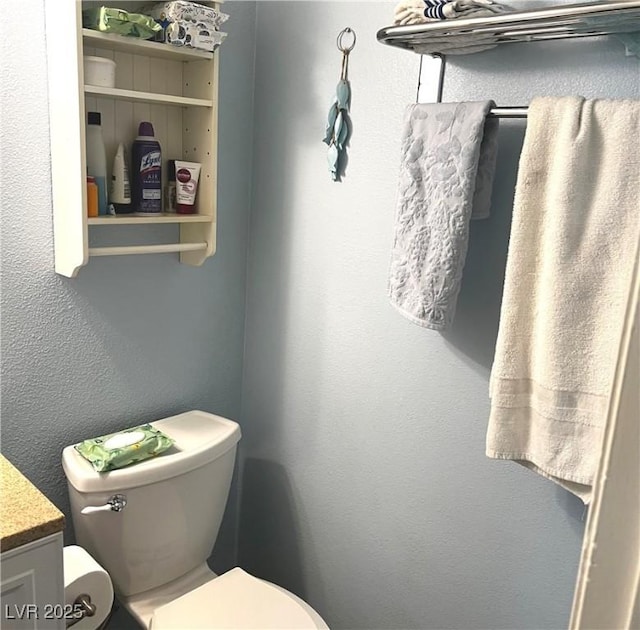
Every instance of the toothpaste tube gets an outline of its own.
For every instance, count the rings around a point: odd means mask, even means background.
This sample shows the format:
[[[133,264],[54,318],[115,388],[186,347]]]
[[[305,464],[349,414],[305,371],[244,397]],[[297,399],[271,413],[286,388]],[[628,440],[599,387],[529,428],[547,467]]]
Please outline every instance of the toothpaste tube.
[[[177,213],[184,214],[194,214],[196,209],[195,205],[198,182],[202,164],[191,162],[175,160],[176,178]]]

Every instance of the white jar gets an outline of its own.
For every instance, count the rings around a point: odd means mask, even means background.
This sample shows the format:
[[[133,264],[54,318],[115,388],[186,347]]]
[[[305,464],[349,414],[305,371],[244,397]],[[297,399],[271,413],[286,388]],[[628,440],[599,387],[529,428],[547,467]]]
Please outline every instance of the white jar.
[[[115,85],[115,80],[116,64],[113,60],[101,57],[93,56],[84,56],[84,83],[88,85],[113,88]]]

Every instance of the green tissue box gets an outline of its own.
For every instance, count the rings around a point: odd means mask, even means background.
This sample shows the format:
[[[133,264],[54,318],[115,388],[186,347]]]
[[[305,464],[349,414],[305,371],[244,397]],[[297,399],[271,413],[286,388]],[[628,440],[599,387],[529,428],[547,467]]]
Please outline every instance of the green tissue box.
[[[97,472],[104,472],[128,466],[155,456],[165,451],[173,445],[174,441],[166,435],[156,429],[149,424],[140,426],[85,441],[74,446],[79,454],[89,461]]]

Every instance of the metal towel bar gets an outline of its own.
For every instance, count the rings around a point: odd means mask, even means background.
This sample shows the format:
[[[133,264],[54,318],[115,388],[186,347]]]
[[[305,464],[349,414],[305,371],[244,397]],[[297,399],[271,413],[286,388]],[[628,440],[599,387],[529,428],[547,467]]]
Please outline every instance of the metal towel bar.
[[[514,119],[527,118],[528,112],[528,107],[496,107],[491,110],[489,115],[500,118],[509,118]]]

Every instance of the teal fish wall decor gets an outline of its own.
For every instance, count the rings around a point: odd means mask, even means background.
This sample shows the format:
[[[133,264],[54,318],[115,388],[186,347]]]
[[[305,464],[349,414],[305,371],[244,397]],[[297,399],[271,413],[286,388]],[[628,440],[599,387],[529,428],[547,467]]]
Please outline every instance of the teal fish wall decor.
[[[351,89],[348,79],[348,70],[349,54],[355,45],[356,39],[355,31],[348,27],[339,33],[337,40],[337,46],[343,55],[340,79],[330,108],[323,142],[329,146],[327,155],[329,170],[333,181],[340,181],[343,176],[346,158],[346,146],[351,134],[351,123],[349,115],[349,111],[351,96]],[[343,44],[343,37],[349,33],[352,37],[352,42],[348,45]]]

